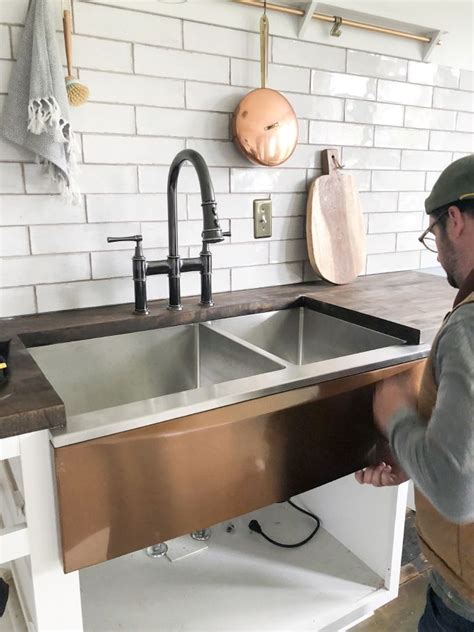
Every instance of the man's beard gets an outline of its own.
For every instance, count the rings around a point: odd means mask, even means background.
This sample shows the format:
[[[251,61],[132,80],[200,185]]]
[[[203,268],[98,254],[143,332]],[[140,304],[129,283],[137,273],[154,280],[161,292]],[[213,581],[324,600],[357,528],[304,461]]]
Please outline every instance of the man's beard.
[[[451,274],[447,273],[447,280],[450,285],[454,288],[459,289],[459,285],[455,278]]]
[[[450,285],[454,288],[459,289],[459,284],[456,279],[457,261],[456,253],[449,240],[447,238],[444,240],[445,248],[445,266],[443,266],[447,275],[447,280]]]

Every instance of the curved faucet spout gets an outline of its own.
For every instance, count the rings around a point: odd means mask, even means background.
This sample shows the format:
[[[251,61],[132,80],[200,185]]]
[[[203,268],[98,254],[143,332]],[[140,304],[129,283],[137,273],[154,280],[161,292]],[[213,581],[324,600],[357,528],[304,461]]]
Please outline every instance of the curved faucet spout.
[[[203,214],[203,228],[202,237],[203,243],[214,243],[224,241],[216,210],[216,204],[213,186],[207,165],[201,154],[191,149],[185,149],[178,153],[170,166],[167,191],[168,205],[169,249],[170,256],[178,256],[177,205],[177,182],[182,165],[187,161],[191,162],[197,173],[200,185]]]

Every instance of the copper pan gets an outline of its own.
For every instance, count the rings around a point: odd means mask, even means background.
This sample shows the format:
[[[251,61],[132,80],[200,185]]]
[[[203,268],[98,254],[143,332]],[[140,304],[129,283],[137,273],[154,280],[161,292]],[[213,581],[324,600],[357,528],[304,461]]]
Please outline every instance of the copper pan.
[[[254,90],[241,99],[233,114],[232,129],[234,142],[241,152],[253,163],[268,166],[277,166],[286,161],[292,154],[296,146],[298,138],[298,122],[294,111],[290,103],[283,95],[276,91],[266,87],[268,51],[268,19],[265,13],[260,20],[261,88]]]

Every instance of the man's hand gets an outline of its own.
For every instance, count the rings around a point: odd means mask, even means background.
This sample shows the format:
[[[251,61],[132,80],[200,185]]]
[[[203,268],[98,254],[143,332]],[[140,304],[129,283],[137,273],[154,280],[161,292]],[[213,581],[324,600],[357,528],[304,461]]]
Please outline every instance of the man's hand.
[[[394,376],[378,384],[374,396],[373,405],[374,419],[377,426],[382,433],[386,436],[388,431],[388,423],[393,414],[402,408],[416,408],[416,392],[414,387],[407,379],[402,376]]]
[[[376,487],[392,486],[400,484],[409,480],[409,478],[399,465],[390,465],[384,462],[383,462],[375,466],[370,466],[355,473],[356,480],[361,484],[370,484]]]
[[[371,484],[376,487],[391,486],[398,485],[410,479],[398,463],[390,448],[388,443],[385,439],[379,438],[368,456],[368,461],[373,464],[362,470],[355,472],[355,478],[361,484]]]

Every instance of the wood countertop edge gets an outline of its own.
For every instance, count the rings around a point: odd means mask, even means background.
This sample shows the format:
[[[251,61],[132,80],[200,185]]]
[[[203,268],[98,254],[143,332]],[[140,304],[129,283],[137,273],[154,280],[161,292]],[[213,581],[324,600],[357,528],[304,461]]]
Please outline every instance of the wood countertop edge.
[[[221,293],[215,295],[216,306],[206,309],[198,305],[196,296],[183,299],[183,310],[177,313],[166,310],[167,300],[150,301],[150,315],[138,317],[132,313],[133,304],[125,304],[39,314],[0,319],[0,340],[11,340],[9,363],[11,374],[9,382],[0,388],[0,439],[44,429],[60,428],[66,425],[65,406],[27,350],[27,346],[36,346],[141,331],[240,315],[282,309],[303,304],[304,296],[374,317],[420,329],[422,344],[431,341],[444,315],[450,308],[454,294],[444,279],[423,273],[409,271],[360,277],[350,286],[336,286],[320,281]],[[430,312],[427,307],[426,315],[430,317],[430,326],[423,328],[415,326],[422,319],[414,305],[413,315],[398,315],[397,309],[384,304],[396,294],[405,293],[408,286],[414,284],[415,297],[424,291],[433,304]],[[408,301],[401,301],[398,306],[403,305],[406,310]]]

